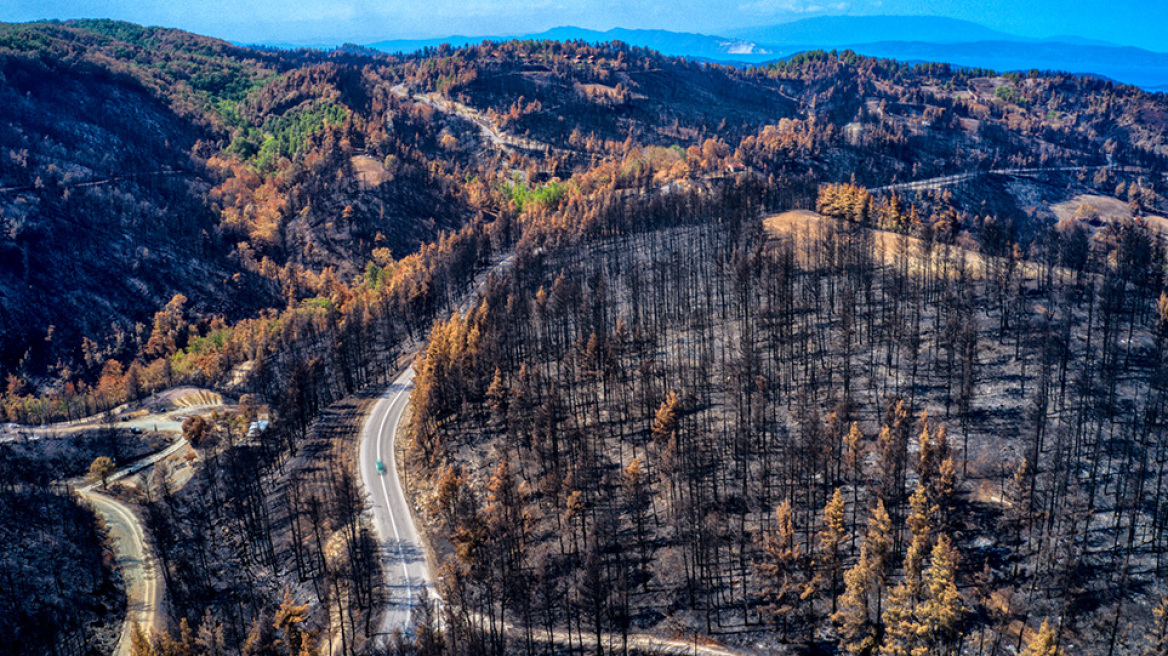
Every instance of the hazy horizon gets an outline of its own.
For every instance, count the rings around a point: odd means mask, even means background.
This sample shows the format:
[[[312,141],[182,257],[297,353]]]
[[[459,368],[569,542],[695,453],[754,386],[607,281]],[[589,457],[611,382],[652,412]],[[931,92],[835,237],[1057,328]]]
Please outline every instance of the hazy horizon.
[[[1168,20],[1168,6],[1153,6],[1129,1],[1078,0],[1070,3],[1047,0],[964,2],[957,0],[867,0],[838,2],[809,0],[714,0],[710,2],[665,2],[661,0],[603,1],[571,4],[562,0],[481,0],[465,4],[454,0],[433,0],[423,4],[381,3],[370,0],[327,0],[315,3],[272,0],[218,0],[180,4],[161,4],[127,0],[0,0],[0,21],[23,22],[41,19],[108,18],[176,28],[238,42],[309,44],[367,43],[381,40],[439,38],[453,35],[486,36],[536,33],[566,25],[603,31],[614,28],[653,29],[720,35],[739,29],[785,23],[815,16],[936,16],[970,21],[988,28],[1027,38],[1067,36],[1101,40],[1163,52],[1168,46],[1159,26]]]

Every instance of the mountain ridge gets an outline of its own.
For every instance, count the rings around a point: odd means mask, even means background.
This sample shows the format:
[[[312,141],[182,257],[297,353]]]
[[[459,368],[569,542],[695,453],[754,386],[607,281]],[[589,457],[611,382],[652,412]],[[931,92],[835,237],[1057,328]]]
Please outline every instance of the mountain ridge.
[[[694,55],[701,56],[720,53],[770,55],[777,54],[748,40],[695,33],[672,32],[668,30],[615,28],[605,31],[594,30],[572,26],[560,26],[536,33],[509,36],[503,35],[470,36],[460,35],[428,39],[395,39],[369,43],[367,47],[390,53],[408,53],[445,44],[455,47],[478,44],[484,41],[531,40],[551,40],[555,41],[582,40],[592,43],[601,43],[609,41],[622,41],[639,47],[649,47],[667,55],[676,56]]]
[[[1168,83],[1168,54],[1071,35],[1038,38],[1024,37],[991,29],[972,22],[932,16],[824,16],[767,26],[729,31],[726,35],[676,32],[667,30],[615,28],[603,31],[564,25],[540,32],[516,35],[454,36],[426,39],[395,39],[369,43],[367,47],[389,53],[410,53],[447,44],[453,47],[508,40],[582,40],[593,44],[617,40],[633,46],[653,48],[663,54],[732,65],[760,65],[813,50],[851,50],[860,54],[908,62],[931,61],[1000,71],[1055,70],[1110,79],[1151,90]]]

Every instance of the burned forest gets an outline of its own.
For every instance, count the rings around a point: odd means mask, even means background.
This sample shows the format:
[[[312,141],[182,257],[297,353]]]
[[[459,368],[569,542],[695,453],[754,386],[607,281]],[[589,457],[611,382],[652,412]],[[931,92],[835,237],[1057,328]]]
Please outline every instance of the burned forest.
[[[327,49],[246,46],[176,30],[97,19],[0,24],[0,249],[0,652],[84,656],[611,656],[615,654],[929,656],[1168,655],[1168,96],[1089,75],[1042,71],[1008,72],[814,50],[755,65],[732,66],[611,41],[505,39],[392,54],[353,44]]]
[[[1168,452],[1163,433],[1168,298],[1160,295],[1162,247],[1146,228],[1132,223],[1087,236],[1080,225],[1048,230],[1028,249],[978,250],[802,211],[758,221],[710,220],[523,254],[510,277],[492,281],[475,309],[435,325],[417,378],[408,454],[431,482],[421,496],[438,549],[446,554],[445,599],[457,601],[470,649],[496,652],[549,642],[557,629],[602,640],[649,631],[710,637],[754,649],[849,653],[1009,653],[1035,639],[1047,619],[1067,653],[1139,653],[1157,620],[1168,535],[1162,491]],[[502,631],[509,621],[523,629],[507,641]]]

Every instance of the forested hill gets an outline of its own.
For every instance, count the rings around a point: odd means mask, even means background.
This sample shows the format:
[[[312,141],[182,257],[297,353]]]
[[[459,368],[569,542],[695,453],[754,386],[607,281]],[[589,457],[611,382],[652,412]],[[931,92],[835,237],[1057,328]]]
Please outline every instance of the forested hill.
[[[765,68],[742,70],[696,63],[614,43],[512,41],[393,57],[355,47],[329,52],[249,49],[175,30],[89,20],[0,25],[0,370],[9,417],[28,421],[31,399],[55,395],[38,413],[81,413],[181,379],[220,383],[249,347],[237,321],[338,307],[360,293],[396,288],[412,299],[433,292],[413,281],[410,254],[460,227],[493,225],[506,240],[511,221],[595,194],[626,194],[676,183],[693,188],[733,174],[809,194],[820,182],[848,180],[874,185],[979,169],[1122,164],[1162,170],[1168,101],[1137,89],[1065,76],[1004,76],[934,65],[913,67],[841,53],[815,53]],[[947,200],[972,216],[996,215],[1025,236],[1033,200],[994,191]],[[1122,174],[1084,171],[1083,181],[1112,191]],[[1137,202],[1158,203],[1155,178],[1138,181]],[[73,393],[101,388],[102,397],[69,406]]]

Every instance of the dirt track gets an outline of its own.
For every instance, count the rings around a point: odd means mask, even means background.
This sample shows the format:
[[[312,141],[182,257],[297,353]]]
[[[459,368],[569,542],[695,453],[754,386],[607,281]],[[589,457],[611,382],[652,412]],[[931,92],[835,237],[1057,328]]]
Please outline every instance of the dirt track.
[[[118,656],[128,656],[131,652],[131,636],[135,622],[147,636],[166,628],[166,620],[163,605],[165,594],[164,583],[150,547],[146,542],[143,528],[139,520],[130,508],[116,499],[91,489],[83,489],[80,493],[104,518],[113,542],[116,561],[126,587],[127,598],[127,615],[114,654]]]

